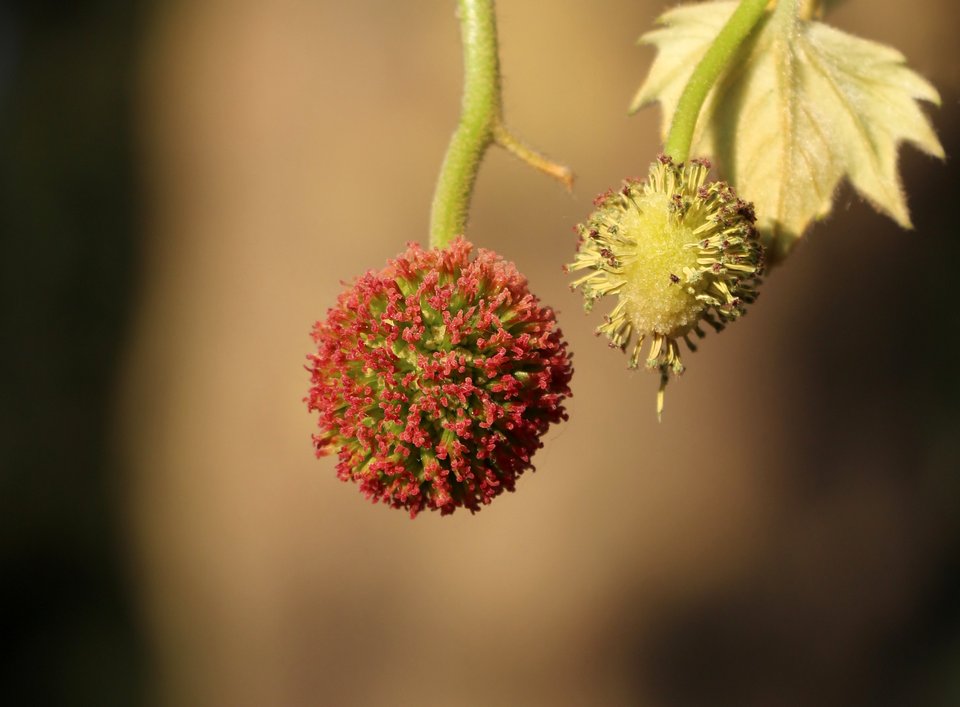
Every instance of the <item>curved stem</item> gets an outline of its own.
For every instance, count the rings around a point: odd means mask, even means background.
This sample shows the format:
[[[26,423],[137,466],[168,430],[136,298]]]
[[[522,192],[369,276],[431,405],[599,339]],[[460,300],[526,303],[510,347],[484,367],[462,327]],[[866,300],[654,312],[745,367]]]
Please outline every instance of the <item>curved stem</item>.
[[[465,231],[471,197],[481,161],[488,147],[495,142],[531,166],[558,179],[569,187],[573,175],[567,167],[553,163],[512,136],[503,124],[500,76],[494,0],[458,0],[458,13],[461,29],[464,65],[464,85],[460,121],[450,141],[438,179],[433,199],[430,227],[430,246],[443,247]]]
[[[713,43],[695,68],[682,93],[672,120],[670,130],[663,151],[676,162],[685,162],[688,157],[699,112],[710,90],[739,47],[762,17],[769,0],[741,0],[740,4],[720,31]]]
[[[569,167],[553,162],[548,158],[525,144],[508,130],[501,120],[494,127],[494,142],[505,149],[519,159],[540,172],[555,179],[563,184],[568,192],[572,191],[574,180],[573,172]]]
[[[464,84],[460,122],[450,141],[436,186],[431,213],[430,246],[442,248],[465,229],[470,199],[482,156],[493,139],[493,127],[500,113],[501,96],[497,38],[493,0],[458,0],[458,6],[463,48],[464,72]]]

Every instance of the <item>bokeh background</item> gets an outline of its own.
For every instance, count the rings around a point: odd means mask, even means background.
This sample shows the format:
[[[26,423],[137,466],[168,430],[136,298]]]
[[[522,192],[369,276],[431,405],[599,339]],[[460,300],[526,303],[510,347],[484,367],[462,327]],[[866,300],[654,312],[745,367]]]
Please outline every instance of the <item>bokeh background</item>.
[[[326,0],[54,1],[6,0],[0,8],[0,371],[0,703],[8,705],[308,706],[881,706],[960,704],[960,397],[956,159],[941,164],[907,147],[901,160],[917,230],[904,233],[845,188],[835,210],[770,278],[749,317],[704,342],[681,381],[670,384],[663,424],[654,417],[655,376],[626,372],[623,358],[591,335],[600,314],[587,318],[561,271],[595,193],[645,170],[658,148],[656,108],[628,118],[624,110],[654,56],[633,42],[667,5],[659,1],[502,0],[499,10],[507,119],[519,134],[574,168],[579,178],[573,196],[501,152],[490,153],[479,178],[469,234],[517,263],[542,299],[556,308],[577,364],[569,422],[550,431],[533,473],[480,514],[415,519],[365,501],[312,454],[304,365],[311,325],[332,304],[344,280],[382,264],[410,240],[425,241],[433,181],[458,114],[461,64],[453,0],[331,2]],[[960,11],[952,0],[881,3],[847,0],[830,15],[838,27],[897,46],[942,92],[943,106],[930,112],[949,155],[960,154],[960,68],[955,49]]]

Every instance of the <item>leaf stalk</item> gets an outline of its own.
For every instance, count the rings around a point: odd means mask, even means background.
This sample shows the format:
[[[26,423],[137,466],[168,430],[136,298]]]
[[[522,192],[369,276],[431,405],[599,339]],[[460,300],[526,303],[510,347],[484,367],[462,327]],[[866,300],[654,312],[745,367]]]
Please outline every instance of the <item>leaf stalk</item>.
[[[679,99],[664,148],[664,153],[678,163],[685,162],[688,158],[699,113],[708,94],[743,42],[763,17],[769,0],[742,0],[694,70]]]

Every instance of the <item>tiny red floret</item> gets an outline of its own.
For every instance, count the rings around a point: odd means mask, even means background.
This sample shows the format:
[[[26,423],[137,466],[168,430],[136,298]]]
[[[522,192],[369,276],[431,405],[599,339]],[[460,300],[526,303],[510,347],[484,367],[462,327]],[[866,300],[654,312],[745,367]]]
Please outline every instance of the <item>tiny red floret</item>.
[[[317,455],[338,454],[337,477],[355,481],[366,498],[408,510],[412,518],[425,509],[439,510],[443,516],[463,507],[474,513],[504,491],[514,491],[517,477],[532,467],[531,459],[549,425],[567,418],[562,402],[570,394],[571,360],[551,309],[542,307],[514,266],[490,250],[478,249],[474,258],[470,243],[460,238],[444,249],[423,250],[415,243],[380,272],[369,271],[348,288],[311,332],[318,351],[308,357],[312,383],[306,401],[309,410],[318,413],[319,433],[313,436]]]

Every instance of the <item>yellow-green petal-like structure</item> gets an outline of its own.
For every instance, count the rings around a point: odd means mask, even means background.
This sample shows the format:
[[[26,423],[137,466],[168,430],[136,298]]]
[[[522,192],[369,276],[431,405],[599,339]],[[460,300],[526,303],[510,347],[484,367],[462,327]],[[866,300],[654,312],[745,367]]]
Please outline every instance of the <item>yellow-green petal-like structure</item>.
[[[647,180],[627,179],[618,191],[610,190],[595,199],[595,211],[577,229],[581,238],[574,262],[567,267],[571,271],[585,271],[571,286],[582,291],[587,312],[601,297],[610,296],[618,300],[597,331],[607,336],[611,346],[629,351],[629,366],[636,369],[641,363],[662,375],[657,400],[658,418],[662,414],[664,390],[670,374],[679,375],[684,371],[678,341],[683,338],[691,350],[696,350],[689,334],[704,337],[703,322],[717,331],[745,313],[745,306],[755,300],[763,266],[763,250],[758,240],[753,206],[739,198],[731,187],[722,181],[706,182],[710,166],[704,159],[676,165],[669,157],[661,155],[651,167]]]

